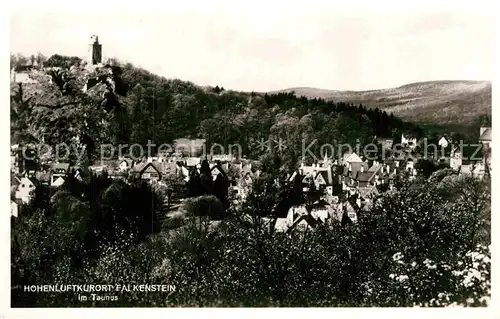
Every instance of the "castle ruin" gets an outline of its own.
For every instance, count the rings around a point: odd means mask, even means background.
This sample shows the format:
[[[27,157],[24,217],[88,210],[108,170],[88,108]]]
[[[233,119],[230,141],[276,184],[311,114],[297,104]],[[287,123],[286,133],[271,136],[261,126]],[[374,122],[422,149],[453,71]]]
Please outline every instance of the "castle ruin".
[[[98,36],[94,35],[91,38],[92,42],[89,46],[89,64],[92,65],[96,65],[102,63],[102,45],[98,43],[100,42],[98,40]]]

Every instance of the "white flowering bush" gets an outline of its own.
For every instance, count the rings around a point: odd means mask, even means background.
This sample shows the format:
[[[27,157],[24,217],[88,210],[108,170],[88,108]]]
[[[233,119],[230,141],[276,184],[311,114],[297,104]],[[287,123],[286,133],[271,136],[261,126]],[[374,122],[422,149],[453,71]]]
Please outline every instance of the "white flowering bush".
[[[406,260],[404,255],[399,252],[393,255],[392,272],[387,276],[390,280],[389,288],[394,292],[399,292],[405,295],[404,304],[408,306],[426,307],[433,306],[441,307],[446,306],[488,306],[491,296],[491,252],[489,246],[477,245],[477,247],[452,263],[445,261],[434,261],[426,258],[422,261]]]
[[[491,254],[486,220],[489,214],[482,186],[471,181],[458,179],[455,190],[448,190],[443,196],[432,184],[417,182],[401,187],[398,191],[384,194],[369,211],[360,213],[358,223],[353,225],[327,224],[302,232],[277,233],[259,216],[251,214],[251,209],[257,207],[261,215],[279,208],[279,196],[250,197],[243,219],[240,208],[235,208],[231,216],[215,222],[206,216],[189,216],[181,227],[146,236],[140,233],[140,228],[120,228],[118,223],[110,232],[115,240],[101,242],[96,259],[87,261],[75,268],[73,259],[61,254],[54,265],[58,275],[48,272],[47,279],[74,282],[112,284],[169,284],[177,286],[176,292],[171,294],[128,292],[120,295],[118,301],[94,304],[100,306],[395,306],[401,307],[486,306],[490,301]],[[29,256],[30,265],[46,261],[37,249],[46,252],[50,250],[39,242],[25,240],[31,238],[44,239],[47,222],[42,214],[35,217],[16,227],[17,234],[24,240],[19,256]],[[63,231],[64,240],[52,240],[64,251],[79,238],[80,228],[71,222]],[[15,271],[15,282],[19,284],[25,280],[21,271]],[[75,300],[57,300],[58,305],[75,305]],[[35,300],[33,304],[55,304],[50,300]],[[109,197],[107,203],[113,208],[114,197]],[[57,204],[63,208],[70,204],[62,201]],[[23,259],[17,259],[15,265],[22,265]],[[72,206],[83,211],[84,205]],[[36,268],[33,276],[40,275]]]

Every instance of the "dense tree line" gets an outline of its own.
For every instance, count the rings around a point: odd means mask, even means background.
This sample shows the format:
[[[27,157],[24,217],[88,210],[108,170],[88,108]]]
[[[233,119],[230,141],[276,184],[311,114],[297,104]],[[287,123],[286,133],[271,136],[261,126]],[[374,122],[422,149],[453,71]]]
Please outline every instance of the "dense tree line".
[[[320,145],[327,143],[335,146],[346,143],[354,147],[358,142],[362,145],[373,141],[374,137],[392,137],[398,140],[403,132],[419,136],[424,134],[419,127],[401,120],[378,109],[370,109],[360,105],[328,102],[321,99],[308,99],[296,96],[292,93],[264,94],[236,92],[217,87],[213,89],[200,87],[188,82],[163,78],[129,64],[121,64],[116,61],[103,70],[111,70],[112,76],[103,71],[85,69],[77,58],[53,55],[44,64],[61,68],[48,72],[54,83],[46,84],[47,79],[40,79],[42,83],[33,86],[43,86],[41,96],[60,96],[52,107],[42,107],[39,95],[23,99],[22,88],[14,88],[11,101],[13,124],[12,130],[17,142],[27,140],[21,133],[26,131],[25,127],[30,126],[29,135],[39,139],[42,133],[55,141],[66,141],[76,134],[80,134],[81,140],[85,140],[89,151],[95,153],[100,143],[121,143],[126,144],[139,143],[145,147],[150,139],[157,145],[169,143],[180,137],[207,139],[208,148],[215,143],[223,145],[226,152],[235,150],[229,150],[230,145],[239,144],[244,155],[255,159],[267,151],[258,146],[261,139],[274,141],[270,146],[274,149],[277,140],[283,140],[282,152],[293,161],[299,156],[303,142],[307,145],[316,140],[311,149],[314,154],[320,155]],[[89,77],[102,84],[102,91],[90,90],[84,94],[81,90]],[[26,85],[25,92],[33,89]]]
[[[299,98],[292,94],[266,95],[200,88],[189,82],[164,79],[126,63],[112,72],[113,84],[122,82],[127,91],[118,93],[107,77],[101,84],[102,90],[89,90],[86,94],[62,92],[67,83],[54,84],[46,88],[61,93],[53,107],[41,107],[35,98],[25,99],[17,93],[12,96],[13,129],[23,142],[28,136],[37,141],[41,133],[54,144],[80,136],[87,153],[94,153],[100,143],[168,143],[181,136],[206,138],[209,144],[240,144],[249,158],[264,155],[257,142],[260,138],[283,139],[286,147],[262,158],[262,171],[245,202],[224,208],[229,198],[224,180],[213,180],[205,161],[199,173],[194,172],[187,188],[191,199],[185,219],[175,227],[163,227],[161,201],[156,191],[146,184],[111,181],[107,176],[92,176],[80,183],[70,176],[56,192],[40,185],[34,200],[11,221],[12,267],[12,306],[83,306],[72,293],[29,293],[23,291],[23,285],[58,283],[145,284],[167,283],[176,285],[177,291],[171,294],[135,292],[118,293],[118,302],[87,302],[84,306],[373,306],[401,306],[454,304],[481,305],[489,294],[490,194],[489,180],[477,181],[426,163],[419,167],[425,177],[411,182],[403,179],[397,183],[398,190],[382,193],[370,210],[360,213],[357,225],[335,221],[305,232],[278,233],[272,225],[294,205],[304,205],[309,213],[321,194],[311,184],[311,192],[303,193],[301,178],[291,181],[288,175],[297,162],[302,142],[319,141],[312,150],[317,153],[320,143],[368,143],[375,136],[398,138],[402,132],[422,133],[419,128],[380,111],[352,105]],[[71,58],[51,59],[66,68]],[[211,211],[223,211],[225,216],[214,216]],[[77,75],[71,85],[81,86]],[[82,68],[80,75],[88,76]]]
[[[11,224],[12,262],[11,272],[12,286],[12,306],[32,306],[43,305],[60,306],[67,302],[58,296],[49,294],[25,294],[22,286],[52,283],[75,283],[85,282],[82,269],[92,264],[105,253],[104,248],[119,244],[122,248],[142,242],[148,235],[159,231],[161,222],[161,199],[147,184],[129,184],[112,180],[104,174],[100,176],[93,175],[83,182],[68,176],[64,185],[54,190],[42,185],[37,186],[35,197],[29,204],[21,207],[17,218],[12,218]],[[68,298],[75,297],[71,294]]]
[[[310,210],[318,198],[301,192],[296,181],[289,181],[284,170],[274,165],[280,158],[267,158],[267,168],[256,182],[247,200],[239,206],[231,208],[224,219],[207,213],[218,205],[206,195],[197,198],[190,212],[178,226],[162,228],[159,232],[150,228],[150,194],[148,190],[109,182],[106,178],[94,179],[94,188],[102,190],[83,198],[95,196],[95,201],[77,199],[78,188],[88,189],[85,183],[59,190],[52,198],[33,203],[33,213],[22,213],[13,223],[12,250],[13,305],[62,306],[322,306],[436,306],[457,304],[468,306],[484,305],[490,293],[490,187],[488,182],[459,176],[452,170],[437,170],[427,179],[418,179],[411,182],[403,179],[398,182],[399,190],[382,193],[370,209],[359,213],[357,224],[343,224],[337,219],[303,232],[295,231],[284,233],[274,231],[275,218],[283,216],[292,205],[305,205]],[[173,293],[117,292],[118,300],[80,303],[73,294],[38,294],[19,291],[20,285],[53,282],[119,284],[170,283],[177,287]]]

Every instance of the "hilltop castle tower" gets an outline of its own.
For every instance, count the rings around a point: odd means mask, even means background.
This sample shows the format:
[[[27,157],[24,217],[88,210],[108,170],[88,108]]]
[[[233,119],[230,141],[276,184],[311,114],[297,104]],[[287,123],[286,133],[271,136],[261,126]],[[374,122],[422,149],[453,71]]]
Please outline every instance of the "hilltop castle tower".
[[[94,65],[102,63],[102,45],[98,43],[100,42],[98,40],[98,36],[94,35],[91,38],[92,42],[89,46],[89,63],[90,65]]]

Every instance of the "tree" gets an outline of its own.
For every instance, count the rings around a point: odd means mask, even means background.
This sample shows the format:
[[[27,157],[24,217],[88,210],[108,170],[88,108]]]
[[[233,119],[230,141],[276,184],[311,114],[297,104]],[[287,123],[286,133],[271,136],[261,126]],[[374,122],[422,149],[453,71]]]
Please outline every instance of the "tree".
[[[189,180],[187,184],[187,197],[195,197],[203,195],[203,190],[201,182],[200,174],[195,170],[193,169],[190,173]]]
[[[200,172],[199,177],[200,175],[200,181],[202,189],[202,193],[205,195],[211,194],[212,192],[212,185],[213,181],[211,171],[209,164],[207,160],[203,160],[201,163]]]
[[[419,159],[415,165],[415,168],[423,177],[428,178],[432,175],[431,174],[438,170],[438,166],[433,163],[432,161],[425,159]]]
[[[219,174],[216,178],[212,185],[212,194],[220,200],[223,204],[225,208],[227,208],[229,204],[228,199],[228,190],[230,185],[226,177],[225,177],[221,174]]]
[[[169,206],[172,199],[172,196],[178,196],[183,193],[183,189],[186,184],[182,177],[178,174],[174,173],[169,173],[162,178],[162,182],[165,184],[166,188],[166,195],[168,200]]]

